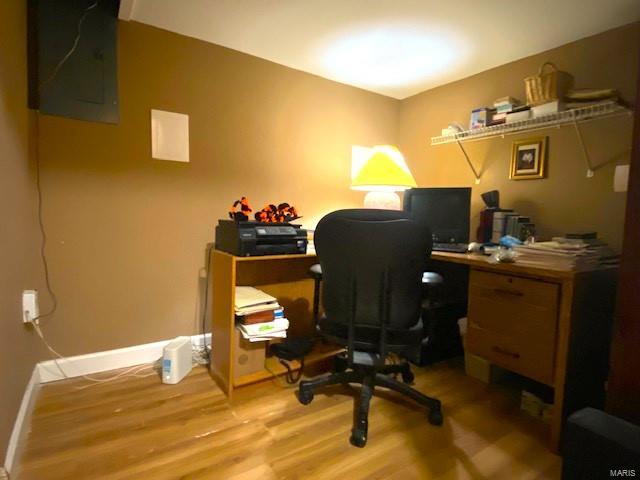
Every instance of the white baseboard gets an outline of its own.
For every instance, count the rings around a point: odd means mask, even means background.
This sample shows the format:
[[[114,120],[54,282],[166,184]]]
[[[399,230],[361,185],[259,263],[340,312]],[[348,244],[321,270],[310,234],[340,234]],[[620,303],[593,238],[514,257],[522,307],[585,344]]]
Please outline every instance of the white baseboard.
[[[27,433],[33,409],[41,383],[38,365],[35,365],[30,380],[25,390],[9,441],[6,453],[4,465],[6,472],[11,473],[15,462],[20,454],[20,448]]]
[[[152,343],[64,358],[56,361],[52,360],[41,362],[37,365],[40,375],[40,383],[47,383],[67,378],[71,378],[149,363],[152,363],[162,357],[163,349],[171,340],[166,340]],[[203,347],[203,335],[195,335],[191,337],[192,346]],[[206,334],[206,343],[210,346],[211,338],[210,334]]]
[[[172,340],[165,340],[157,342],[112,350],[75,356],[57,360],[58,365],[64,372],[64,376],[53,360],[40,362],[35,365],[31,378],[25,390],[10,438],[6,454],[4,467],[10,474],[14,465],[20,454],[19,450],[28,431],[31,415],[41,384],[86,375],[153,362],[162,357],[163,347]],[[202,347],[204,343],[211,346],[211,334],[206,334],[203,341],[203,335],[195,335],[191,337],[193,347]]]

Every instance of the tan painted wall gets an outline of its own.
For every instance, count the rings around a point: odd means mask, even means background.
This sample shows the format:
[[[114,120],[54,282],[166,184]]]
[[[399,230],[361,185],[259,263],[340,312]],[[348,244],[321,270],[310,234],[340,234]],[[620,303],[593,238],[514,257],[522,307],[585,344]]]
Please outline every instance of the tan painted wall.
[[[551,59],[575,74],[578,86],[616,86],[629,100],[637,69],[638,25],[594,37],[424,93],[403,102],[355,89],[214,45],[135,23],[119,24],[121,124],[113,126],[42,116],[40,141],[44,164],[45,218],[50,230],[52,277],[61,298],[59,314],[46,326],[52,342],[67,355],[147,342],[199,331],[199,273],[204,265],[205,244],[212,240],[216,219],[225,216],[230,201],[246,193],[256,208],[267,201],[287,200],[295,204],[312,226],[323,213],[336,208],[361,205],[362,194],[349,191],[350,145],[399,142],[420,185],[469,185],[474,182],[455,146],[429,147],[429,138],[450,120],[467,121],[468,110],[503,95],[523,96],[522,78],[536,70],[542,59]],[[482,185],[475,187],[474,212],[478,211],[479,192],[499,187],[505,203],[535,217],[542,233],[564,232],[565,228],[595,228],[616,247],[619,242],[625,196],[611,192],[612,165],[601,168],[594,179],[587,180],[573,131],[564,129],[550,133],[549,180],[515,183],[506,179],[511,138],[470,144],[470,154],[485,170]],[[152,107],[190,114],[191,164],[181,164],[150,159],[149,111]],[[584,128],[595,163],[601,163],[629,148],[630,121],[622,118]]]
[[[292,201],[312,226],[322,214],[335,208],[361,205],[362,194],[349,191],[350,145],[399,142],[420,185],[473,185],[471,176],[455,146],[429,147],[429,139],[451,120],[467,122],[469,110],[506,94],[523,98],[522,79],[547,58],[575,74],[578,86],[615,86],[630,100],[637,71],[639,24],[593,37],[417,95],[401,102],[316,77],[243,54],[136,23],[119,24],[121,124],[113,126],[42,116],[39,140],[43,158],[44,215],[50,238],[49,252],[53,281],[61,300],[59,313],[44,326],[53,344],[66,355],[136,344],[199,331],[199,273],[204,265],[205,245],[212,240],[215,221],[225,215],[230,201],[245,194],[257,208],[267,201]],[[0,282],[2,380],[0,448],[4,449],[19,399],[41,347],[19,323],[19,291],[40,285],[33,167],[29,157],[29,117],[26,108],[23,2],[0,2],[4,36],[0,48],[0,134],[2,218],[8,219],[2,235]],[[474,212],[479,211],[479,192],[500,188],[504,204],[534,216],[542,234],[550,234],[576,228],[595,228],[615,246],[619,247],[625,196],[611,192],[612,164],[604,166],[588,181],[573,132],[567,128],[550,132],[549,178],[541,181],[511,182],[507,179],[511,138],[469,144],[470,155],[484,171],[482,185],[474,187]],[[150,159],[149,111],[152,107],[190,114],[191,164],[181,164]],[[618,119],[583,127],[595,163],[625,162],[630,135],[630,120]]]
[[[23,289],[39,288],[41,275],[38,252],[40,238],[36,220],[36,196],[34,170],[29,153],[31,123],[35,118],[29,115],[26,105],[26,43],[25,2],[7,1],[0,3],[0,21],[2,36],[0,43],[0,386],[0,465],[3,460],[10,434],[25,386],[28,382],[35,363],[43,355],[36,335],[21,324],[21,293]]]
[[[632,117],[596,121],[581,128],[594,164],[601,166],[592,179],[586,179],[586,168],[574,129],[570,127],[464,144],[473,163],[483,171],[481,185],[475,185],[473,176],[456,144],[430,146],[430,137],[435,136],[453,120],[468,126],[469,112],[474,108],[492,104],[496,98],[509,95],[525,101],[523,78],[536,72],[540,64],[548,60],[574,75],[576,87],[616,87],[626,100],[634,100],[640,43],[640,22],[582,40],[490,70],[462,80],[427,91],[405,100],[401,104],[399,131],[399,144],[417,181],[420,186],[472,186],[472,230],[474,239],[482,202],[480,193],[494,189],[500,190],[502,206],[514,208],[522,214],[532,216],[541,235],[549,236],[573,230],[595,230],[616,249],[620,249],[626,193],[613,193],[613,171],[616,163],[628,163],[631,140]],[[543,180],[512,181],[508,178],[512,142],[519,138],[526,138],[546,134],[549,138],[548,178]]]
[[[199,272],[204,266],[205,245],[213,239],[213,228],[234,199],[246,194],[255,208],[267,202],[292,201],[307,222],[313,225],[322,214],[340,207],[361,205],[363,194],[349,190],[351,145],[396,142],[398,101],[350,87],[221,47],[140,24],[119,23],[119,71],[121,122],[116,126],[41,116],[40,139],[44,171],[45,220],[49,229],[52,278],[60,297],[59,312],[46,328],[52,342],[63,354],[76,354],[148,342],[199,332]],[[152,160],[150,154],[150,111],[154,108],[190,114],[191,164]]]

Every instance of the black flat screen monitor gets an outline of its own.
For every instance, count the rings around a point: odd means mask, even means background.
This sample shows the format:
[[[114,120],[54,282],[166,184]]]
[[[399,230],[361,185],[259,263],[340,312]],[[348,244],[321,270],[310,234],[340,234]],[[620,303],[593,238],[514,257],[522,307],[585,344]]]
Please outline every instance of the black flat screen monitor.
[[[404,198],[404,211],[408,212],[412,218],[420,222],[424,222],[430,228],[434,242],[441,243],[468,243],[469,239],[471,188],[416,188],[405,191]]]

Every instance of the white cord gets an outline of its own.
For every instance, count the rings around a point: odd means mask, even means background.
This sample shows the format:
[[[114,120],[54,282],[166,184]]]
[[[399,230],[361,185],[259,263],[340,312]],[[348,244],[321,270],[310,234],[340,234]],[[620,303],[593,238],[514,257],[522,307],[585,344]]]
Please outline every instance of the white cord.
[[[45,272],[45,278],[48,291],[52,299],[53,306],[49,312],[40,315],[32,319],[31,323],[46,347],[53,356],[53,360],[56,366],[64,378],[70,378],[59,364],[58,359],[64,360],[66,358],[59,353],[47,342],[39,325],[39,320],[51,315],[56,311],[57,305],[57,298],[51,287],[48,272],[48,266],[45,254],[46,239],[46,235],[42,218],[42,197],[40,183],[39,152],[36,152],[37,165],[38,195],[38,206],[39,220],[42,237],[41,254]],[[98,6],[100,0],[96,0],[95,2],[85,9],[78,22],[77,27],[77,33],[71,48],[69,50],[53,69],[49,77],[39,85],[38,89],[41,93],[43,88],[55,78],[62,67],[74,53],[78,47],[81,36],[82,26],[89,12]],[[143,370],[154,366],[152,365],[139,365],[130,368],[110,377],[104,378],[97,378],[86,375],[81,375],[81,377],[95,383],[82,387],[78,389],[86,388],[96,384],[109,382],[125,376],[144,377],[154,375],[155,373],[142,376],[136,374]],[[38,123],[36,123],[36,131],[38,128]],[[37,130],[35,135],[38,136]]]
[[[145,369],[153,367],[153,364],[149,364],[145,365],[139,365],[131,367],[113,376],[105,378],[97,378],[86,375],[79,375],[83,378],[92,382],[95,384],[109,382],[125,376],[137,376],[136,374]],[[66,379],[70,378],[62,368],[58,362],[58,359],[65,360],[66,358],[55,350],[47,341],[44,336],[37,321],[32,323],[34,329],[49,351],[53,356],[53,360],[56,366],[64,378]],[[145,375],[146,376],[150,376],[156,373]],[[86,388],[87,386],[79,388]]]
[[[56,312],[58,304],[57,297],[51,285],[49,273],[49,269],[45,251],[46,251],[47,237],[42,214],[43,206],[43,202],[41,184],[40,159],[39,142],[37,141],[39,137],[39,112],[35,120],[35,129],[34,134],[36,139],[35,146],[36,181],[38,205],[38,220],[42,239],[40,249],[41,258],[44,270],[45,284],[52,301],[51,309],[47,312],[39,315],[32,320],[32,322],[37,322],[37,320],[52,316]],[[85,9],[78,22],[77,27],[77,34],[71,48],[65,55],[56,65],[47,79],[38,85],[38,91],[40,95],[44,87],[56,77],[60,69],[68,60],[77,48],[81,37],[81,27],[89,12],[98,6],[100,0],[96,0],[92,5]]]

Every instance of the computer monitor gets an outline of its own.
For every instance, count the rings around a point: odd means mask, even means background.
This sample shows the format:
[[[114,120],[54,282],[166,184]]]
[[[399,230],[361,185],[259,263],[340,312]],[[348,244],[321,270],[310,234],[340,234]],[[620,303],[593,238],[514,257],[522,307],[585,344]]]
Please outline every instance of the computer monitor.
[[[466,188],[416,188],[405,191],[404,198],[404,211],[408,212],[413,219],[420,222],[424,222],[430,228],[434,243],[469,243],[470,211],[471,188]]]

